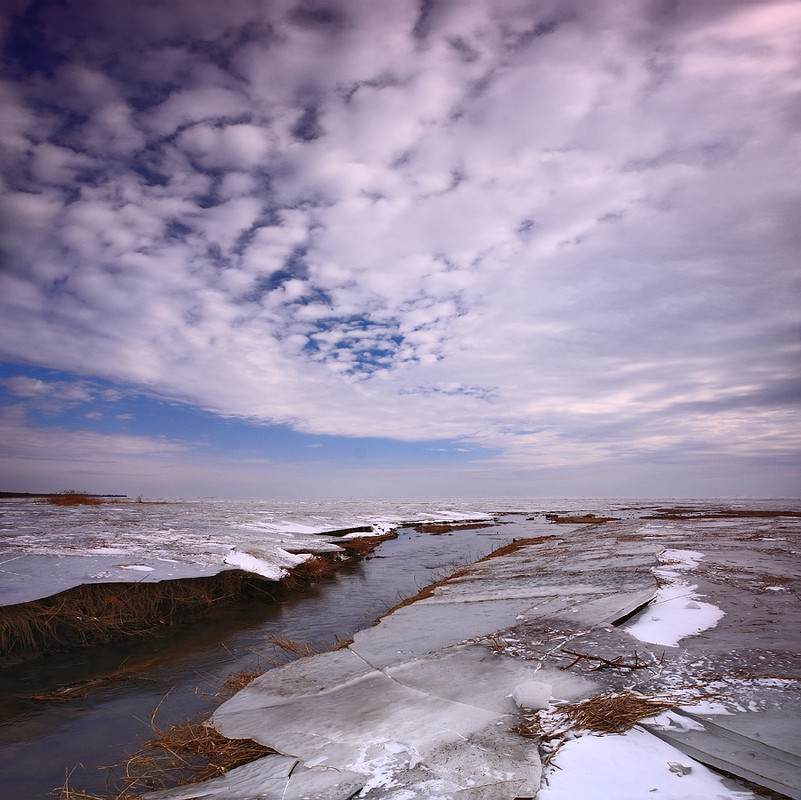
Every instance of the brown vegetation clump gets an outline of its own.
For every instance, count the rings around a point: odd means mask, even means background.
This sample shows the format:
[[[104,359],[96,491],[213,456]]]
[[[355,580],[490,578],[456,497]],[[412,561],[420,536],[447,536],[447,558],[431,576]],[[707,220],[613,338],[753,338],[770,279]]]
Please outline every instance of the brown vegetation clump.
[[[267,755],[275,754],[276,750],[249,739],[228,739],[211,726],[210,717],[206,715],[163,729],[157,725],[155,719],[158,707],[151,717],[152,736],[140,749],[123,760],[117,767],[121,775],[107,794],[99,795],[69,786],[69,776],[55,794],[58,800],[134,800],[149,792],[208,780],[222,775],[235,768]],[[230,676],[217,696],[222,700],[247,684],[256,674],[244,671]]]
[[[130,756],[123,762],[124,776],[120,781],[123,786],[123,796],[204,781],[220,776],[237,767],[277,751],[250,739],[227,739],[212,726],[206,716],[162,730],[152,721],[153,737],[138,751]]]
[[[35,654],[64,651],[161,631],[178,622],[190,619],[222,603],[258,596],[273,599],[274,586],[239,571],[229,570],[212,577],[192,578],[154,583],[128,583],[83,584],[47,598],[0,608],[0,659],[9,662]]]
[[[47,499],[50,504],[61,506],[94,505],[102,505],[102,500],[98,497],[85,492],[73,490],[66,490],[57,494],[49,495]]]
[[[555,513],[546,513],[545,516],[548,522],[559,524],[602,524],[607,522],[620,521],[615,517],[600,517],[590,513],[582,515],[575,515],[561,516]]]
[[[414,530],[421,533],[427,533],[436,535],[455,531],[479,529],[492,527],[493,523],[485,522],[474,522],[470,523],[423,523],[415,526]]]
[[[337,542],[337,544],[345,553],[347,559],[352,560],[360,558],[370,554],[383,542],[389,539],[397,538],[397,532],[393,533],[344,539]]]
[[[549,713],[546,720],[541,713],[527,719],[516,729],[519,734],[530,738],[547,739],[557,739],[562,738],[571,731],[582,730],[605,734],[626,732],[643,719],[649,718],[688,702],[687,698],[648,697],[628,690],[618,693],[609,693],[592,697],[576,703],[563,705]]]
[[[657,508],[654,514],[641,517],[645,520],[679,520],[702,519],[762,519],[795,518],[801,517],[801,511],[793,510],[759,509],[722,509],[707,511],[689,507]]]
[[[654,716],[675,707],[678,703],[662,697],[650,697],[627,691],[620,693],[613,693],[596,696],[582,702],[566,707],[563,711],[565,718],[571,722],[571,729],[580,729],[603,733],[622,733],[630,729],[641,720]]]
[[[328,578],[345,562],[364,557],[390,535],[346,540],[341,546],[345,553],[327,553],[315,555],[298,565],[281,582],[267,581],[239,570],[226,570],[213,576],[155,582],[83,584],[52,596],[25,603],[0,607],[0,664],[18,661],[35,654],[59,652],[136,637],[161,633],[171,626],[193,619],[223,604],[255,600],[274,602],[303,585]]]

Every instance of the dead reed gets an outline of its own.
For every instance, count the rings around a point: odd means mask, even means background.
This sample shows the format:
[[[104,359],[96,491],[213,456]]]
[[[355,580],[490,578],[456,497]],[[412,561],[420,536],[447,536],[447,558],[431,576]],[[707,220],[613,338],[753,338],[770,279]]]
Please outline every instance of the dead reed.
[[[193,618],[221,604],[258,596],[274,600],[275,587],[270,584],[240,571],[229,570],[215,576],[149,583],[125,584],[121,583],[85,584],[39,600],[0,608],[0,659],[8,663],[36,654],[64,651],[162,631],[179,622]]]
[[[414,530],[421,533],[426,533],[436,535],[458,531],[487,528],[492,526],[494,523],[480,521],[482,522],[450,523],[422,523],[414,526]]]
[[[336,543],[345,553],[346,560],[354,560],[368,555],[373,552],[380,543],[389,539],[397,538],[397,532],[371,536],[361,536],[357,538],[342,539]]]
[[[118,774],[106,794],[100,795],[70,786],[71,774],[67,774],[64,785],[52,793],[60,800],[135,800],[147,792],[208,780],[276,751],[249,739],[227,739],[210,724],[211,714],[202,715],[164,729],[157,724],[158,706],[151,715],[150,724],[152,735],[141,748],[110,769]],[[218,704],[227,700],[261,674],[261,669],[253,668],[230,673],[213,698]]]
[[[642,720],[695,700],[690,700],[686,697],[674,698],[641,695],[630,691],[598,695],[576,703],[567,704],[527,717],[515,730],[525,737],[549,740],[563,738],[570,732],[580,730],[602,733],[624,733]]]
[[[86,492],[73,490],[67,490],[57,494],[47,495],[47,501],[51,504],[59,506],[98,505],[102,505],[102,501],[98,496],[90,494]]]
[[[590,513],[582,515],[568,515],[562,516],[555,513],[546,513],[545,517],[548,522],[559,524],[602,524],[607,522],[620,521],[615,517],[599,517],[594,514]]]
[[[204,716],[164,729],[158,727],[155,718],[151,719],[152,737],[137,751],[126,758],[119,766],[122,774],[107,794],[100,795],[69,786],[69,775],[62,786],[54,793],[58,800],[133,800],[148,792],[204,781],[220,776],[237,767],[277,752],[251,739],[228,739],[211,726],[208,716]]]
[[[315,655],[325,649],[321,647],[316,647],[309,642],[298,642],[281,633],[273,633],[266,639],[273,647],[274,651],[283,653],[292,660]]]
[[[388,536],[349,539],[341,544],[345,554],[327,553],[313,556],[297,566],[280,582],[267,581],[239,570],[226,570],[214,576],[156,582],[84,584],[49,597],[21,604],[0,607],[0,663],[12,663],[34,655],[64,651],[136,637],[163,633],[172,626],[195,618],[221,605],[258,599],[269,602],[276,601],[304,585],[327,579],[345,562],[363,558]]]
[[[565,719],[571,723],[570,729],[580,729],[602,733],[623,733],[643,719],[654,716],[675,707],[680,701],[659,697],[644,696],[630,691],[596,696],[582,702],[565,707],[561,712]]]
[[[228,739],[211,726],[208,717],[201,717],[163,730],[156,725],[155,720],[151,721],[153,736],[138,751],[123,761],[124,774],[120,781],[122,795],[138,795],[144,792],[204,781],[220,776],[237,767],[277,751],[249,739]]]

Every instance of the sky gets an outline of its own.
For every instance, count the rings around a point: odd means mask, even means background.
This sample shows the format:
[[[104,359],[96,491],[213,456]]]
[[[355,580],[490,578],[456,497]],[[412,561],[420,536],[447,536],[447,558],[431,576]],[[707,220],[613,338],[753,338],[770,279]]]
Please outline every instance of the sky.
[[[608,3],[537,0],[1,0],[0,138],[0,489],[8,491],[85,491],[153,496],[333,497],[704,496],[798,497],[801,492],[801,181],[801,2],[618,0]]]

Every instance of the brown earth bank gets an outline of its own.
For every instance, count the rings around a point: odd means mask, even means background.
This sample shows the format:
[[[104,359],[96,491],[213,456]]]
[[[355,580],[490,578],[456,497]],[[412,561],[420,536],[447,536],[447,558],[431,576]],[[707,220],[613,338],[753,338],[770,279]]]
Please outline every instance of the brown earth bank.
[[[213,576],[180,579],[150,583],[104,583],[84,584],[48,597],[24,603],[0,607],[0,668],[35,656],[93,646],[136,637],[165,634],[173,627],[200,617],[217,607],[240,602],[278,603],[300,587],[331,574],[346,562],[366,556],[382,541],[394,534],[341,541],[342,552],[316,555],[296,567],[281,581],[270,581],[240,570],[226,570]]]
[[[482,521],[478,522],[448,523],[427,523],[416,525],[413,530],[422,533],[426,533],[435,535],[447,533],[460,530],[480,529],[494,526],[496,522],[487,522]]]
[[[582,515],[561,515],[554,513],[546,513],[545,517],[549,522],[559,524],[600,524],[615,521],[620,521],[615,517],[600,517],[590,513]]]
[[[655,514],[641,516],[644,520],[681,519],[745,519],[752,518],[756,519],[801,518],[801,512],[790,510],[775,510],[729,509],[704,511],[694,508],[677,507],[657,509]]]

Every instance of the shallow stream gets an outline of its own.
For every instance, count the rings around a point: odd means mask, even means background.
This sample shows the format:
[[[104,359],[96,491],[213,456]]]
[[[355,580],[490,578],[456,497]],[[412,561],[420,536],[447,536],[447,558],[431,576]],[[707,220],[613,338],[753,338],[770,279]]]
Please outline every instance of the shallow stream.
[[[70,785],[99,793],[105,790],[110,766],[137,748],[150,731],[151,715],[158,706],[156,723],[163,728],[214,708],[212,697],[230,673],[256,667],[267,670],[280,655],[269,639],[277,634],[324,649],[366,627],[395,604],[463,564],[471,563],[514,538],[531,535],[543,522],[526,521],[523,516],[511,516],[491,527],[434,535],[401,528],[398,538],[383,542],[366,560],[344,566],[338,573],[277,603],[229,606],[193,624],[174,630],[168,638],[153,638],[40,659],[0,671],[0,771],[4,796],[22,800],[41,800],[62,785],[71,771]],[[36,700],[32,697],[51,694],[61,687],[97,678],[103,679],[87,696],[64,701]]]

